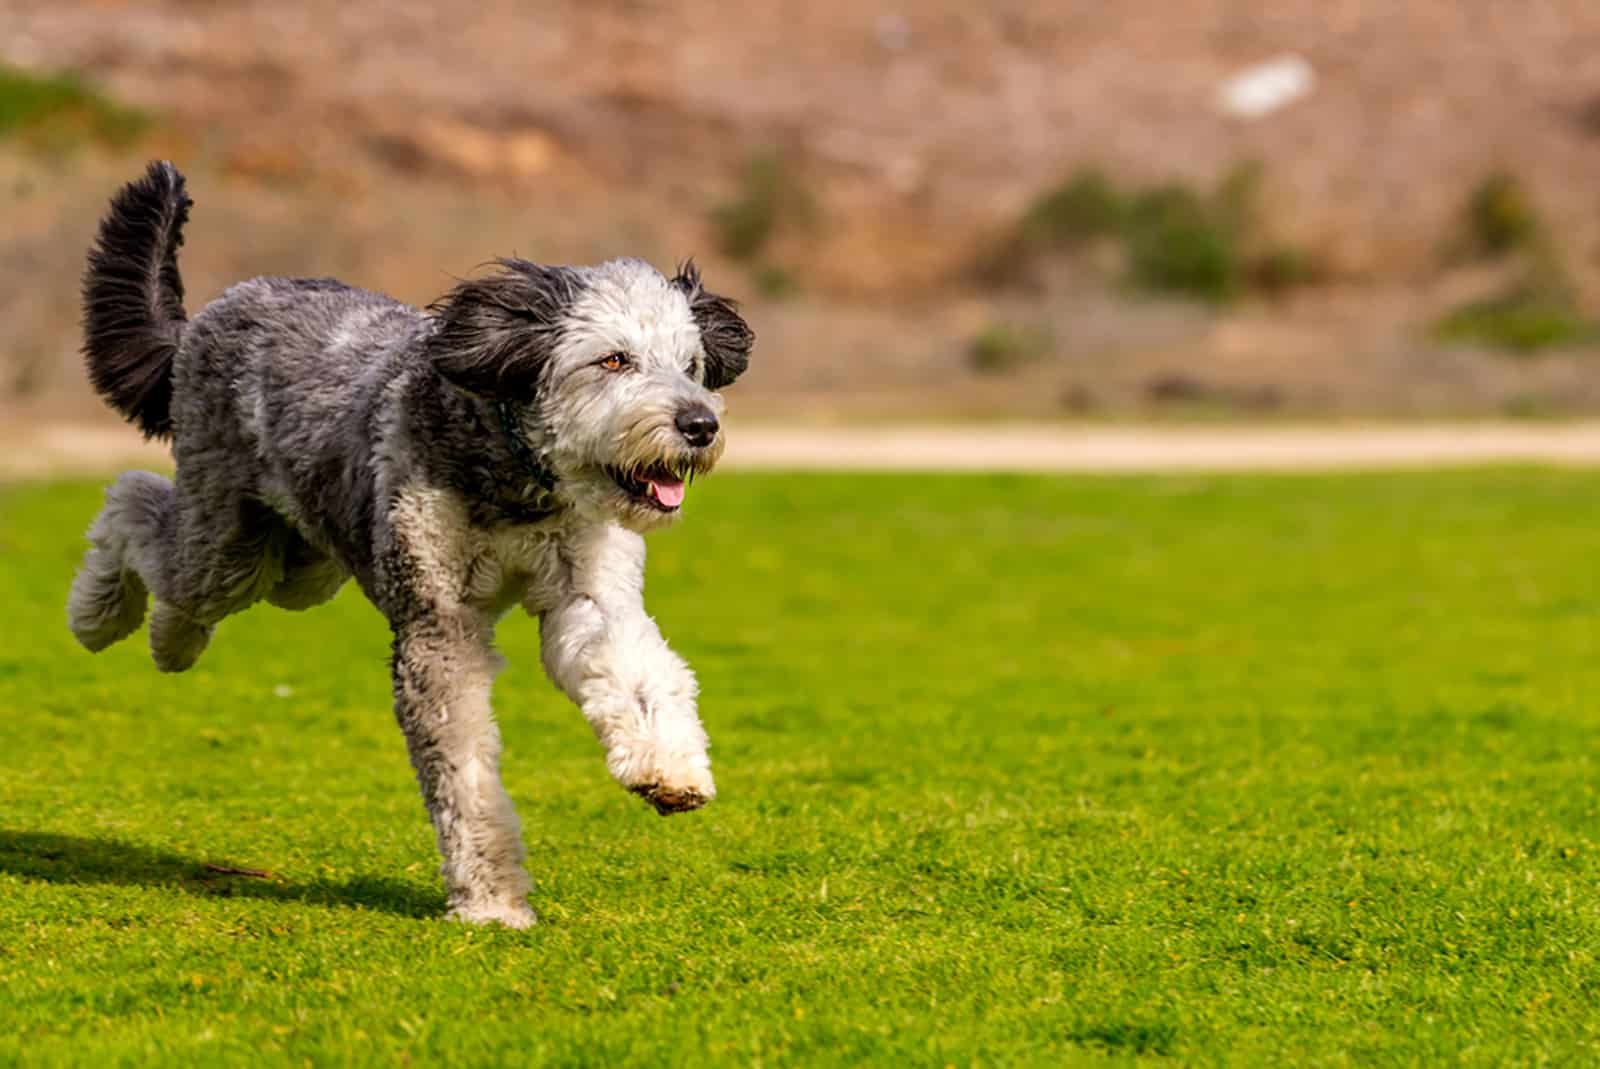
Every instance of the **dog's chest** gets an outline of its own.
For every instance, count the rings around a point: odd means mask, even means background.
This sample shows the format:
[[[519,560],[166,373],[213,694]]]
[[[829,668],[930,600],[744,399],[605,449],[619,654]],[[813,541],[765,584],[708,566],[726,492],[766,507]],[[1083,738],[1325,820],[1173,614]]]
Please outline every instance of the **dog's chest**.
[[[529,525],[484,532],[476,539],[463,576],[463,599],[469,603],[496,614],[502,613],[523,600],[530,590],[548,588],[556,579],[560,565],[556,533]]]
[[[398,493],[390,518],[395,537],[413,564],[408,580],[423,603],[443,606],[466,605],[498,616],[531,593],[535,598],[559,585],[564,570],[562,546],[571,535],[559,519],[538,524],[482,526],[470,522],[464,502],[453,492],[413,485]]]

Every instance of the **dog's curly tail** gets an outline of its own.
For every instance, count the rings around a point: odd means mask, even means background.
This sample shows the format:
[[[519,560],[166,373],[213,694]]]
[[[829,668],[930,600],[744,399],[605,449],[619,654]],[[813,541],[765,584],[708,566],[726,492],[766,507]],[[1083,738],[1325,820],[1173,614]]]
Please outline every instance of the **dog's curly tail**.
[[[151,438],[170,437],[173,364],[186,321],[177,256],[192,200],[185,193],[185,179],[169,161],[154,161],[141,178],[125,186],[112,201],[109,213],[102,219],[83,280],[84,354],[90,381],[104,400]]]

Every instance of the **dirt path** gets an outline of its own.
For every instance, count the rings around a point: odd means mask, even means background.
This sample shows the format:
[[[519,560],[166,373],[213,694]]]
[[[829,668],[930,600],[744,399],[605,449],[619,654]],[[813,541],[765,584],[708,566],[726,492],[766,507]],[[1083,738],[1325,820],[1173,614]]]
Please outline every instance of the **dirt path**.
[[[734,427],[725,465],[744,469],[1105,472],[1347,470],[1524,463],[1600,466],[1600,423],[1548,425],[1483,424],[1368,427],[1066,428],[1049,426],[845,428]],[[0,434],[0,478],[11,479],[77,474],[101,474],[123,466],[168,466],[166,447],[142,441],[134,431],[114,427],[54,424]]]
[[[1600,465],[1600,423],[1542,426],[1482,424],[1381,427],[1275,427],[1161,428],[1132,426],[1108,428],[1006,427],[802,430],[767,428],[738,431],[730,440],[728,464],[754,468],[1103,472],[1365,469],[1449,466],[1513,462]]]

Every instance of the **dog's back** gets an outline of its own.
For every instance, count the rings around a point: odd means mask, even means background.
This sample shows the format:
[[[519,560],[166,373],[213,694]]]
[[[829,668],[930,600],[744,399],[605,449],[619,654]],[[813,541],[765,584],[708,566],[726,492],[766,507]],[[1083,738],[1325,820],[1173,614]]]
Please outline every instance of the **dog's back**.
[[[150,626],[158,665],[178,671],[194,661],[219,617],[262,598],[294,609],[323,601],[352,573],[370,589],[378,449],[394,434],[380,413],[417,369],[425,369],[424,343],[431,321],[417,308],[328,279],[259,278],[235,285],[191,319],[186,316],[177,256],[190,206],[181,174],[161,161],[118,194],[101,225],[84,280],[85,359],[91,381],[105,400],[150,437],[171,439],[178,483],[150,473],[128,473],[112,486],[90,537],[96,545],[75,582],[68,613],[75,633],[88,648],[100,649],[138,628],[148,587],[158,606]]]
[[[100,228],[84,279],[85,358],[91,381],[106,401],[150,437],[170,438],[179,468],[205,474],[232,497],[244,492],[269,507],[312,543],[339,556],[359,574],[363,569],[372,494],[371,457],[382,428],[375,423],[384,392],[416,360],[429,322],[420,311],[385,296],[326,279],[258,278],[232,286],[191,320],[186,317],[177,256],[191,204],[182,177],[169,163],[157,162],[118,194]]]
[[[174,451],[180,465],[196,461],[226,466],[230,485],[254,486],[257,496],[319,545],[335,550],[359,571],[368,541],[374,451],[386,429],[379,418],[386,392],[417,361],[427,322],[419,311],[385,296],[324,279],[257,278],[231,287],[188,324],[175,364],[172,406],[176,428]]]

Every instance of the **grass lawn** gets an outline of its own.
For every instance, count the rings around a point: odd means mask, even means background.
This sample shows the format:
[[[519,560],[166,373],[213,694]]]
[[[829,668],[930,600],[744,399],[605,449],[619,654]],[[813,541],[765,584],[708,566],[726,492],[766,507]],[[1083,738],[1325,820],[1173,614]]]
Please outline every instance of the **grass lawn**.
[[[352,588],[331,605],[297,616],[263,606],[225,623],[193,672],[165,678],[150,666],[141,635],[97,657],[72,644],[62,605],[100,489],[88,483],[0,490],[0,980],[0,1063],[213,1064],[1022,1065],[1130,1060],[1241,1064],[1595,1064],[1600,1044],[1600,473],[1501,470],[1448,474],[1140,479],[721,475],[696,488],[685,523],[652,541],[649,601],[669,637],[699,670],[721,795],[705,812],[664,820],[609,781],[590,730],[538,671],[534,622],[508,616],[499,641],[511,664],[495,695],[507,748],[505,778],[524,820],[542,924],[524,933],[447,925],[432,838],[389,707],[386,629]],[[206,863],[271,870],[270,879],[208,871]]]

